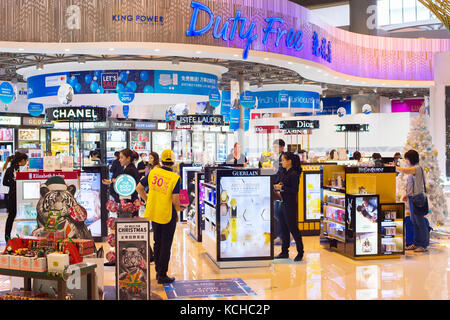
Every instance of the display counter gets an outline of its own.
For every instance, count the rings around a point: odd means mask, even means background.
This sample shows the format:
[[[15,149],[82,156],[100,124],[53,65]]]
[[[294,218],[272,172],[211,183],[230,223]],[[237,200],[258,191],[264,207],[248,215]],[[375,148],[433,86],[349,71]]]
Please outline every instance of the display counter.
[[[224,167],[222,168],[209,168],[205,169],[204,193],[202,199],[205,206],[205,229],[202,235],[202,242],[207,254],[219,268],[256,267],[269,266],[273,257],[273,239],[272,234],[273,212],[273,198],[272,194],[273,177],[261,175],[260,169],[243,169]]]
[[[349,167],[338,165],[328,165],[323,167],[322,195],[323,211],[321,222],[320,242],[325,248],[332,249],[351,258],[356,259],[399,258],[404,252],[405,243],[404,238],[404,223],[405,209],[403,203],[396,203],[396,176],[395,167]]]
[[[196,194],[195,191],[195,173],[202,170],[202,163],[179,163],[179,171],[181,179],[181,189],[187,190],[189,198],[189,205],[184,211],[180,211],[180,215],[179,220],[181,222],[186,222],[189,216],[193,216],[195,213]]]
[[[320,234],[320,220],[322,213],[322,167],[329,165],[335,165],[335,163],[301,163],[302,173],[300,177],[298,203],[299,204],[298,209],[299,210],[298,217],[298,226],[303,236],[316,236]]]

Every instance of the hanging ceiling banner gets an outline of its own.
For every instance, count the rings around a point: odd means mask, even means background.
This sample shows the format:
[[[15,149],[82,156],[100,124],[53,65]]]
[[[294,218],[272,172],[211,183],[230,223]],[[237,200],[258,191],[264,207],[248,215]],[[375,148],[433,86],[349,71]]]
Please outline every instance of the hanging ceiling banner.
[[[311,112],[316,104],[317,107],[320,103],[320,94],[317,92],[309,91],[287,90],[275,91],[257,91],[253,92],[258,100],[258,105],[257,109],[262,112],[275,112],[273,113],[286,112],[292,113],[297,112]]]
[[[220,114],[224,116],[224,122],[227,123],[229,122],[230,113],[231,103],[231,92],[229,91],[222,91],[222,97]]]

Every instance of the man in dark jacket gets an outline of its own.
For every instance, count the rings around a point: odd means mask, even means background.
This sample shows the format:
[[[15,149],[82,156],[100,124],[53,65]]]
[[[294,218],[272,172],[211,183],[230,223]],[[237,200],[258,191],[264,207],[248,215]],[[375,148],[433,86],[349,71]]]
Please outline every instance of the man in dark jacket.
[[[281,180],[285,169],[281,165],[281,157],[283,153],[285,148],[285,144],[284,140],[280,139],[276,139],[273,143],[273,157],[274,155],[273,165],[275,172],[274,184],[278,184]],[[275,229],[275,236],[279,240],[275,240],[275,244],[281,244],[281,229],[279,223],[279,216],[281,201],[281,197],[280,199],[277,194],[275,198],[274,205]]]
[[[122,172],[123,174],[123,168],[121,165],[119,160],[120,152],[116,151],[114,154],[115,159],[113,161],[111,166],[110,171],[112,174],[112,179],[114,179],[118,177]],[[110,193],[113,198],[116,202],[119,202],[119,196],[115,191],[112,183],[110,186]]]

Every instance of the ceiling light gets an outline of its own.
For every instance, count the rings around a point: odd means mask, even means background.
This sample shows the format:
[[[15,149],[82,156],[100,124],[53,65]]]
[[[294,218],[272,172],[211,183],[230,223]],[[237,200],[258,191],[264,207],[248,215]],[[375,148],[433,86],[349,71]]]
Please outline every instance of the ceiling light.
[[[266,58],[263,59],[266,61],[268,61],[270,59],[266,57]]]
[[[43,63],[39,62],[38,64],[37,62],[36,69],[39,70],[43,70],[44,66],[43,67]]]
[[[305,80],[303,78],[300,82],[301,85],[304,85],[305,84]]]
[[[403,89],[398,89],[398,91],[401,95],[403,93]]]
[[[417,96],[417,92],[415,90],[413,93],[413,96]]]
[[[374,88],[373,91],[375,93],[377,93],[377,88]]]
[[[203,52],[201,51],[196,51],[196,54],[201,54]]]
[[[71,50],[68,48],[65,49],[66,53],[67,52]]]
[[[384,86],[387,84],[383,83],[380,85]]]
[[[85,57],[83,56],[79,56],[78,59],[78,63],[83,64],[87,63],[86,62]]]
[[[173,58],[172,60],[172,64],[177,65],[179,65],[180,62],[179,62],[178,58]]]
[[[161,50],[157,48],[153,50],[156,52],[159,52]]]
[[[311,68],[307,65],[304,67],[307,69]]]
[[[292,65],[293,64],[290,60],[288,63],[288,64]]]
[[[109,51],[114,51],[116,49],[113,48],[109,48]]]
[[[347,79],[346,78],[346,82],[349,82],[351,80]]]
[[[346,96],[343,96],[342,99],[342,101],[346,101]]]
[[[17,50],[21,51],[24,51],[24,48],[20,48]]]
[[[262,88],[263,86],[263,82],[261,81],[259,82],[258,83],[258,88]]]
[[[237,54],[232,55],[235,57],[239,57],[239,55]]]
[[[326,98],[326,93],[322,93],[323,98]]]

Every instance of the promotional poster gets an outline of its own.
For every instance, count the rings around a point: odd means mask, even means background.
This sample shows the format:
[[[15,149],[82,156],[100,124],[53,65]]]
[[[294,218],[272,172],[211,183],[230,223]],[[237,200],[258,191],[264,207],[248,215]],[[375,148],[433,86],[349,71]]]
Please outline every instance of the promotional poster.
[[[118,300],[150,300],[149,271],[147,267],[147,262],[149,259],[149,254],[148,250],[149,246],[149,223],[143,219],[133,221],[129,219],[118,219],[116,222],[116,235],[117,239],[116,252],[116,287]]]
[[[87,213],[87,218],[85,222],[86,225],[91,232],[93,237],[101,236],[101,177],[99,172],[82,172],[80,178],[80,191],[78,194],[77,199],[78,203],[86,209]]]
[[[266,176],[234,176],[232,177],[222,177],[220,181],[220,218],[220,249],[220,258],[226,258],[249,257],[265,257],[270,256],[271,252],[270,248],[271,232],[270,209],[272,205],[270,199],[271,190],[270,177]]]
[[[306,196],[306,220],[313,220],[320,219],[321,213],[321,174],[305,174]]]
[[[370,255],[378,253],[378,225],[377,221],[378,213],[378,197],[368,196],[366,197],[358,197],[355,199],[356,209],[356,255]]]

